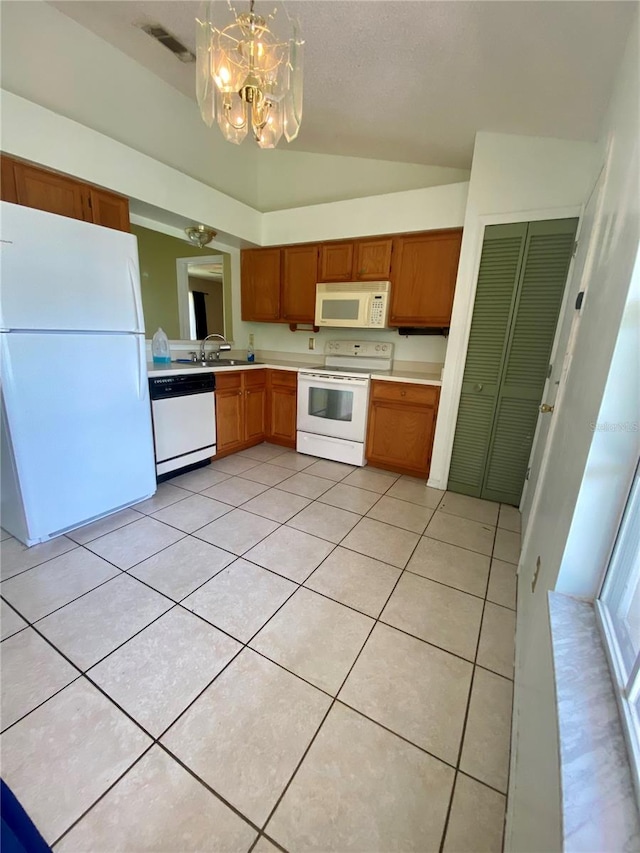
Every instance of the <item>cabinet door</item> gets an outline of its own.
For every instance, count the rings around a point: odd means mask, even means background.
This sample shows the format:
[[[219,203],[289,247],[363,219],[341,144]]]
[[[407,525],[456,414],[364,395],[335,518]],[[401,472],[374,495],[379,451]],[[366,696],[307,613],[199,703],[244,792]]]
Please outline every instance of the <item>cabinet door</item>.
[[[91,212],[91,221],[96,224],[122,231],[130,232],[129,205],[127,198],[93,187],[87,187],[88,204]]]
[[[267,438],[274,443],[294,448],[296,444],[297,398],[297,376],[295,372],[287,371],[269,370],[268,391],[267,422]]]
[[[22,163],[14,162],[14,171],[17,202],[22,205],[81,220],[91,220],[85,204],[84,191],[84,185],[72,179]]]
[[[391,274],[392,288],[389,324],[396,326],[434,327],[448,326],[450,322],[462,235],[462,229],[432,232],[406,237],[399,237],[394,240],[394,259]]]
[[[264,440],[265,434],[266,408],[266,378],[264,369],[254,372],[244,372],[243,377],[244,401],[244,438],[245,442],[254,444]]]
[[[5,155],[0,155],[0,199],[7,202],[18,203],[14,170],[14,161]]]
[[[324,282],[339,281],[353,281],[354,242],[339,242],[322,244],[320,248],[319,280]]]
[[[490,226],[485,231],[468,347],[453,445],[448,484],[450,490],[494,501],[518,505],[521,498],[557,323],[573,249],[577,219],[568,219]]]
[[[381,467],[404,473],[427,477],[429,472],[435,424],[435,408],[412,405],[397,404],[384,401],[373,401],[370,408],[368,423],[366,455],[368,461]]]
[[[282,311],[281,315],[284,320],[295,322],[313,323],[315,316],[315,299],[318,268],[318,245],[284,247],[283,253]]]
[[[384,281],[389,279],[390,271],[393,240],[388,238],[383,240],[374,240],[358,241],[355,246],[355,279],[365,281]]]
[[[239,449],[242,445],[244,440],[243,397],[241,372],[229,372],[216,375],[216,389],[215,394],[217,438],[217,452],[221,453]]]
[[[241,255],[241,304],[242,320],[247,321],[274,322],[280,321],[280,294],[281,250],[277,249],[258,249],[244,250]]]

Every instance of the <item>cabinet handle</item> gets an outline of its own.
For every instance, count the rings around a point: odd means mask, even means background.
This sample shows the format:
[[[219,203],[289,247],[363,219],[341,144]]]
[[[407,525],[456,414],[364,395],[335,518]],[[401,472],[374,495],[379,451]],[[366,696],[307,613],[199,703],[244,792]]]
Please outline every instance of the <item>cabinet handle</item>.
[[[242,390],[240,390],[237,392],[239,396],[240,395],[242,394]]]
[[[401,390],[401,396],[404,397],[406,396],[406,392],[405,390]]]
[[[483,388],[483,384],[482,383],[478,383],[474,386],[474,390],[479,393],[482,392]]]

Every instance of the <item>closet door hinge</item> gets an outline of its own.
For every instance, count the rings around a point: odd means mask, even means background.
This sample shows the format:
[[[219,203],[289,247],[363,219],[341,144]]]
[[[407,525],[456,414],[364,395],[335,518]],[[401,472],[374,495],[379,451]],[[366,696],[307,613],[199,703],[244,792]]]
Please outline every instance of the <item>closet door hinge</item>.
[[[525,479],[525,480],[529,480],[531,468],[529,467],[526,472]]]
[[[572,253],[572,257],[575,257],[577,252],[579,242],[575,240]]]

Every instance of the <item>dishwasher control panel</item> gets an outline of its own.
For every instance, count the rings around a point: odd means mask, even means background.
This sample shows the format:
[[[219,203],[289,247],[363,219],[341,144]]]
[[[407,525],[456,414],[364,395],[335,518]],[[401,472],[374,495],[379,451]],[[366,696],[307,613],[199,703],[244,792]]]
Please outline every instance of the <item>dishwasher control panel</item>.
[[[149,378],[150,400],[158,400],[204,393],[209,393],[215,390],[215,373],[199,373],[197,374],[183,374],[167,377],[157,377]]]

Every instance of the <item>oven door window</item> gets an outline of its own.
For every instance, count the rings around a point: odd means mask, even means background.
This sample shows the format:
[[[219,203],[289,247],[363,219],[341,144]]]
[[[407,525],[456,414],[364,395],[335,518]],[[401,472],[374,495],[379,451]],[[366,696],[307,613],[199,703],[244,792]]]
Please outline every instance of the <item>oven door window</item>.
[[[311,387],[308,394],[308,414],[313,417],[321,418],[331,421],[349,422],[353,421],[354,394],[352,390],[334,389]]]

